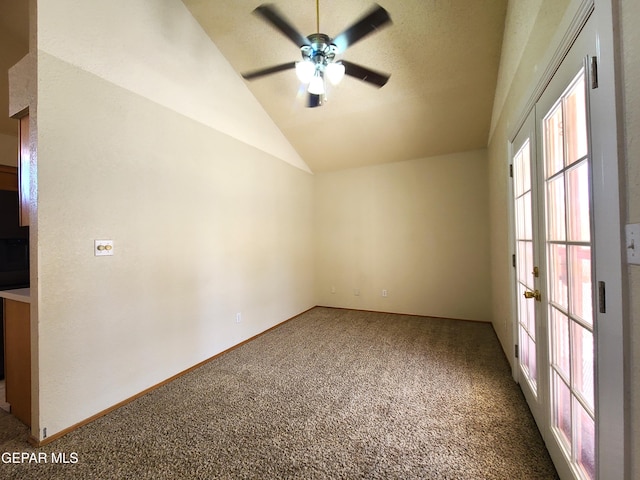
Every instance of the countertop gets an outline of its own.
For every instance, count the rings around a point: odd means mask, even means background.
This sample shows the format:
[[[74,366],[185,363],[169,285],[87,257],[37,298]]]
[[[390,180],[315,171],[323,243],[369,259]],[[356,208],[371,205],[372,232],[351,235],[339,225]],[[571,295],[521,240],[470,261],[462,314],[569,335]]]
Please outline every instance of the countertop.
[[[23,289],[4,290],[0,290],[0,298],[3,298],[22,302],[27,303],[31,303],[30,288],[21,288]]]

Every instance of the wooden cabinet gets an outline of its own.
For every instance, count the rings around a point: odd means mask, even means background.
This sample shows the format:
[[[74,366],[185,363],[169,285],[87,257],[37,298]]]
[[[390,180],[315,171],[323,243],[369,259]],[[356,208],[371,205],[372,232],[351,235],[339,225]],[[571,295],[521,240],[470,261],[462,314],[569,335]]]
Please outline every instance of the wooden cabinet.
[[[4,304],[5,379],[6,400],[11,406],[11,413],[27,425],[31,425],[31,359],[30,336],[30,304],[13,300],[5,299]]]
[[[18,191],[18,169],[15,167],[0,165],[0,190]]]

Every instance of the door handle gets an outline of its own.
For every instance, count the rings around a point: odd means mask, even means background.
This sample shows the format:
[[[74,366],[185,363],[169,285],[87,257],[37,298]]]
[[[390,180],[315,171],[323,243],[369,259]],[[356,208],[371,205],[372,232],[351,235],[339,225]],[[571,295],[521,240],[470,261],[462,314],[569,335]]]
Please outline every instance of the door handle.
[[[528,291],[528,290],[524,292],[524,297],[528,299],[535,298],[535,300],[540,301],[541,301],[541,295],[540,291],[536,289],[535,291]]]

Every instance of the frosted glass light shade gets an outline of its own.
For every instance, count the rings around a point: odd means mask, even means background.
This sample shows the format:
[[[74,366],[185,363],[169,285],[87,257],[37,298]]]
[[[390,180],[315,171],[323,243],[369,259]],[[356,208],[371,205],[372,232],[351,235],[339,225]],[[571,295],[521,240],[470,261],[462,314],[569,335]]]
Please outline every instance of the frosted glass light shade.
[[[315,66],[312,62],[308,61],[297,61],[295,65],[296,73],[297,76],[300,81],[305,84],[309,83],[312,79],[314,75],[315,71]]]
[[[326,68],[325,72],[326,72],[327,77],[332,84],[335,85],[339,84],[343,78],[345,74],[345,66],[341,63],[329,63]]]
[[[309,83],[308,92],[312,94],[318,95],[322,95],[325,93],[323,77],[319,74],[315,74]]]

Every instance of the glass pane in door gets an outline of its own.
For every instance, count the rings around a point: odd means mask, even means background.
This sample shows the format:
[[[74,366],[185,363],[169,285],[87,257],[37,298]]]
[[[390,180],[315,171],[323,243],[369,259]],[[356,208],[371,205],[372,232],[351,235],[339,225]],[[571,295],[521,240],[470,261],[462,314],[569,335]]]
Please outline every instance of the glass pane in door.
[[[550,308],[550,319],[552,327],[552,354],[551,361],[555,368],[556,372],[568,381],[570,377],[570,354],[569,331],[569,320],[567,316],[563,314],[556,308]]]
[[[566,449],[570,451],[572,439],[572,426],[571,403],[571,396],[570,389],[563,379],[556,372],[552,372],[552,391],[553,411],[552,409],[553,425],[560,442]]]
[[[550,240],[557,240],[561,241],[566,239],[565,224],[565,193],[563,177],[558,177],[548,181],[547,188],[548,207],[547,230],[547,238]]]
[[[548,277],[550,300],[559,307],[566,311],[568,304],[567,268],[567,249],[565,244],[548,243],[548,267],[549,273]]]
[[[544,141],[545,143],[545,171],[551,176],[562,169],[564,165],[563,127],[562,116],[562,111],[561,104],[557,104],[553,110],[548,114],[545,123]]]
[[[572,168],[567,171],[567,183],[568,231],[569,239],[575,241],[581,241],[588,242],[591,236],[590,229],[590,219],[589,217],[590,209],[583,206],[589,206],[589,174],[588,163],[585,159]]]
[[[571,245],[569,248],[569,264],[571,269],[569,275],[571,280],[570,291],[570,311],[576,318],[581,320],[588,325],[592,325],[592,295],[591,272],[591,247],[583,245]]]
[[[595,425],[593,417],[578,401],[574,401],[576,414],[576,461],[580,470],[584,477],[592,479],[596,478],[595,445]]]
[[[546,228],[547,276],[549,329],[551,356],[550,362],[552,429],[568,460],[585,480],[595,479],[595,441],[593,295],[590,186],[590,163],[587,133],[587,113],[585,75],[581,70],[543,119],[543,136]]]
[[[571,127],[566,130],[566,154],[567,166],[586,156],[588,152],[587,125],[584,81],[578,81],[573,84],[568,91],[564,99],[563,105],[565,119],[565,123]]]
[[[574,389],[577,394],[590,410],[594,410],[594,375],[593,352],[593,333],[576,322],[572,322],[572,330],[571,334],[572,348],[572,357],[580,361],[572,361],[572,374]]]

